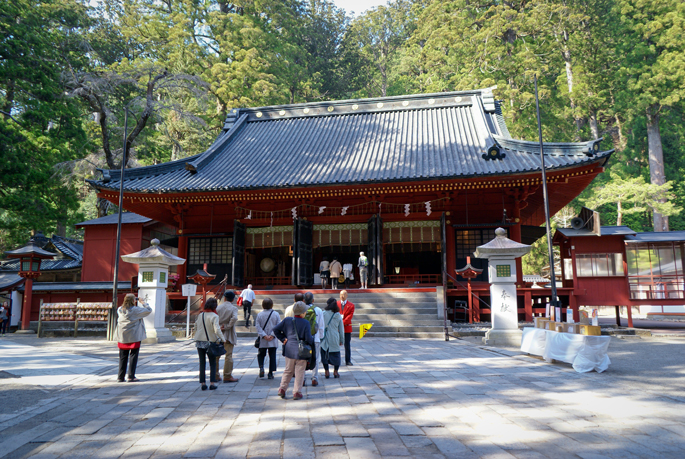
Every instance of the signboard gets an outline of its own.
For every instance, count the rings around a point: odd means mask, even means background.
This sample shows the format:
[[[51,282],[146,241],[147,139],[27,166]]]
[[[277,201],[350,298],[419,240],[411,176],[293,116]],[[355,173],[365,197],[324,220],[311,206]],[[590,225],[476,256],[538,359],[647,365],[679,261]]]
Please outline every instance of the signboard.
[[[197,284],[183,284],[182,287],[182,295],[188,297],[195,296],[196,294]]]

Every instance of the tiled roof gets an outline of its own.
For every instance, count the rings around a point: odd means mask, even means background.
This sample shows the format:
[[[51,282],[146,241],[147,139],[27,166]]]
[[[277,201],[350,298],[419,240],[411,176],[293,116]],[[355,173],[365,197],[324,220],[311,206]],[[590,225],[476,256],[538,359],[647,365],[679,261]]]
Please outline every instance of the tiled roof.
[[[678,242],[685,241],[685,231],[671,231],[667,232],[648,232],[634,233],[625,237],[626,242]]]
[[[49,253],[58,255],[55,250],[63,254],[66,258],[50,259],[43,259],[41,263],[41,271],[48,271],[78,269],[82,266],[83,252],[83,242],[55,235],[50,238],[48,238],[40,234],[39,240],[42,249]],[[20,259],[10,259],[0,264],[0,271],[7,272],[18,272],[20,267]],[[34,242],[37,238],[34,235]]]
[[[65,255],[71,258],[76,261],[81,262],[83,257],[83,242],[61,237],[57,235],[52,235],[51,241],[55,248],[61,252]]]
[[[3,291],[18,285],[22,283],[24,279],[20,277],[15,273],[4,273],[0,272],[0,291]]]
[[[603,236],[621,236],[634,235],[637,233],[626,226],[601,226],[600,235]],[[566,237],[594,236],[597,237],[597,235],[591,231],[585,228],[580,229],[566,228],[558,228],[557,231]]]
[[[75,227],[79,227],[97,225],[101,225],[118,224],[118,215],[117,213],[95,219],[82,222],[75,225]],[[145,223],[152,221],[150,218],[142,216],[132,212],[122,212],[122,224],[126,224]]]
[[[104,290],[112,290],[113,286],[113,282],[35,282],[32,289],[34,292],[39,291],[81,291]],[[121,292],[131,289],[131,281],[119,281],[117,288]],[[17,288],[20,291],[24,291],[24,286]]]
[[[125,171],[125,189],[130,192],[157,193],[254,189],[459,178],[534,172],[541,170],[538,143],[512,140],[502,119],[500,108],[489,90],[470,91],[291,105],[233,110],[226,120],[223,132],[205,153],[177,161]],[[544,147],[547,169],[560,169],[592,162],[606,162],[612,151],[599,151],[600,138],[592,142],[572,143],[547,143]],[[104,170],[102,180],[89,182],[97,188],[119,190],[120,171]],[[506,154],[506,158],[489,160],[482,158],[494,146]]]
[[[41,272],[50,271],[75,269],[80,268],[82,264],[82,260],[75,260],[68,258],[54,260],[48,259],[42,260],[40,267]],[[20,267],[20,262],[17,258],[3,263],[2,266],[2,271],[14,272],[18,272]]]

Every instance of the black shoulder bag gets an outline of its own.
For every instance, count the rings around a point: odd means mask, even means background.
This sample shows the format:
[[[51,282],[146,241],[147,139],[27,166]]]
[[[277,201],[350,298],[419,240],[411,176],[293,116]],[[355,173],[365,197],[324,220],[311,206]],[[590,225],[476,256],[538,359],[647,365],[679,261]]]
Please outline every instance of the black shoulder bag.
[[[208,337],[208,334],[206,326],[204,313],[203,311],[202,318],[203,324],[207,340],[210,344],[208,350],[208,354],[214,357],[220,357],[226,353],[224,346],[219,342],[211,342]]]
[[[256,339],[254,344],[255,348],[259,349],[260,347],[261,338],[259,335]],[[270,318],[273,312],[273,309],[272,309],[268,316],[267,320],[265,324],[266,325],[268,325]]]
[[[294,317],[292,321],[298,345],[298,355],[297,360],[310,360],[312,356],[312,347],[307,343],[300,339],[295,320],[294,321]]]

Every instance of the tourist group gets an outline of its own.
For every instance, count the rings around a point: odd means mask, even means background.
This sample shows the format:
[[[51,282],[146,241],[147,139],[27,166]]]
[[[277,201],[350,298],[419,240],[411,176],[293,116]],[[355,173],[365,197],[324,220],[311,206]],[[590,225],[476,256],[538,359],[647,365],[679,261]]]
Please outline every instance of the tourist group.
[[[258,335],[254,345],[258,350],[259,378],[265,377],[265,360],[268,353],[269,365],[267,378],[272,380],[277,369],[276,353],[279,341],[283,343],[282,349],[285,365],[278,393],[281,398],[285,398],[287,389],[294,375],[294,385],[293,400],[303,399],[301,388],[306,385],[305,373],[311,370],[311,386],[318,386],[319,364],[323,366],[325,378],[330,378],[329,366],[333,366],[333,378],[339,378],[339,368],[341,364],[341,347],[344,347],[345,365],[351,365],[351,323],[354,313],[354,304],[349,301],[347,291],[341,290],[339,300],[329,297],[323,310],[314,305],[314,295],[310,292],[295,294],[294,303],[286,308],[283,320],[273,308],[273,301],[269,298],[263,298],[261,305],[263,309],[254,320]],[[223,300],[220,304],[215,298],[209,298],[196,318],[194,339],[199,358],[199,380],[202,390],[216,390],[216,382],[238,382],[233,376],[233,351],[237,341],[236,327],[239,312],[234,303],[237,294],[231,289],[223,293]],[[135,375],[140,345],[146,336],[143,318],[152,312],[151,307],[137,300],[134,294],[127,294],[118,312],[117,340],[120,353],[118,381],[125,382],[128,367],[128,382],[138,381]],[[250,284],[240,294],[246,323],[249,324],[252,304],[256,296]],[[206,383],[206,364],[208,360],[210,369],[210,387]],[[224,358],[223,377],[219,371],[222,354]]]

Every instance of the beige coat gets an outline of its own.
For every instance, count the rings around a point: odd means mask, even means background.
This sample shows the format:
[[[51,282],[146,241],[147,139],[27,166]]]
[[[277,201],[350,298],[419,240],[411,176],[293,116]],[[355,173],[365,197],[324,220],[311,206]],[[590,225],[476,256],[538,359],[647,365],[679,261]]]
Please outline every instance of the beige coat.
[[[342,265],[336,260],[331,263],[330,268],[331,278],[335,278],[339,277],[342,271]]]
[[[231,302],[225,301],[217,306],[217,312],[219,319],[219,325],[223,327],[223,340],[232,344],[237,345],[237,334],[235,329],[235,325],[238,320],[238,310]]]
[[[219,325],[219,316],[213,312],[203,312],[198,315],[195,324],[195,330],[194,341],[208,341],[212,342],[223,341],[223,337]],[[204,324],[202,323],[204,318]]]

